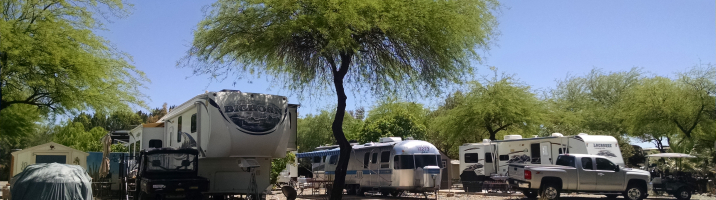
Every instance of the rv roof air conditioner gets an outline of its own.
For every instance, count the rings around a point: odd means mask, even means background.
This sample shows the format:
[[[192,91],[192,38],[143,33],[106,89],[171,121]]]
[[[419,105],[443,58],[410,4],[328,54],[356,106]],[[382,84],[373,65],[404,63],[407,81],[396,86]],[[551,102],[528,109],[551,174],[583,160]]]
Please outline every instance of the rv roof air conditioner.
[[[559,133],[552,133],[551,136],[554,137],[563,137],[563,134]]]
[[[374,146],[374,143],[372,142],[368,143],[365,143],[364,146]]]
[[[406,137],[405,140],[414,140],[414,138],[412,137]]]
[[[242,92],[239,90],[225,89],[224,89],[219,92]]]
[[[385,138],[380,138],[379,142],[381,143],[394,142],[399,142],[403,140],[399,137],[383,137]]]
[[[577,135],[581,136],[585,136],[589,134],[585,133],[580,133]]]
[[[489,143],[492,141],[489,139],[483,139],[483,143]]]
[[[504,138],[504,140],[511,140],[522,139],[522,136],[520,135],[505,135]]]

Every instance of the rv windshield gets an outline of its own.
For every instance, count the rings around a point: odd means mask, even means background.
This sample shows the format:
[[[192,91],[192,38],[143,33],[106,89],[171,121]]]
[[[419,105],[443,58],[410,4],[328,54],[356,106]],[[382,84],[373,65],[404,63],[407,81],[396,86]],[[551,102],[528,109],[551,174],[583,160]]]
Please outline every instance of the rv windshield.
[[[440,155],[416,155],[414,156],[416,170],[418,168],[423,168],[426,166],[438,166],[438,156]]]
[[[145,165],[148,172],[163,172],[170,171],[175,172],[190,171],[194,171],[195,161],[196,156],[191,154],[179,153],[169,153],[165,154],[155,154],[147,155]]]

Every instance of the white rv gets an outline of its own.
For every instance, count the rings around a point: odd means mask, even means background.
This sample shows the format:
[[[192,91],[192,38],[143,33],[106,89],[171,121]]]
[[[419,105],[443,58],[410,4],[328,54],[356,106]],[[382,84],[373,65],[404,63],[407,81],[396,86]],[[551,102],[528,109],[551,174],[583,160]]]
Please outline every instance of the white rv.
[[[508,168],[508,164],[515,163],[520,163],[538,165],[553,165],[559,155],[572,153],[579,154],[583,154],[600,155],[608,157],[611,161],[621,166],[625,166],[616,138],[610,136],[581,134],[574,136],[564,136],[559,133],[554,133],[549,137],[522,138],[520,135],[506,135],[503,140],[492,141],[486,138],[482,143],[473,143],[463,144],[459,149],[460,168],[461,172],[460,178],[466,191],[478,192],[482,190],[482,183],[487,180],[499,180],[507,177]]]
[[[241,92],[236,90],[223,90],[218,92],[209,92],[197,96],[171,110],[155,124],[148,124],[139,126],[131,131],[130,146],[137,149],[170,147],[177,148],[195,148],[199,150],[199,176],[206,177],[211,181],[208,195],[216,196],[240,194],[255,194],[263,192],[270,186],[271,159],[285,157],[287,151],[296,151],[296,125],[298,105],[288,104],[287,98],[283,96],[265,94]]]

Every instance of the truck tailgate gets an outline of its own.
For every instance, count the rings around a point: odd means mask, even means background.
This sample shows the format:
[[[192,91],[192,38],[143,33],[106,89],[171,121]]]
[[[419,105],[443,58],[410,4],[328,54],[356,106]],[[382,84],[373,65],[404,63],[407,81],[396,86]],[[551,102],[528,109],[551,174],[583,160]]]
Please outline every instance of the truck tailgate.
[[[524,169],[525,165],[521,164],[510,164],[508,167],[508,171],[509,177],[515,179],[519,180],[523,180],[524,178]]]

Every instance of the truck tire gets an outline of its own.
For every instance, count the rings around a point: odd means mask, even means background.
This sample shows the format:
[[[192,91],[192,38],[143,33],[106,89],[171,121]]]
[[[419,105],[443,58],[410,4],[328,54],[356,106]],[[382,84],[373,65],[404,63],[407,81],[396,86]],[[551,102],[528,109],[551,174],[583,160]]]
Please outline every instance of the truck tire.
[[[640,200],[644,199],[646,191],[646,189],[642,186],[639,184],[632,184],[634,183],[628,185],[626,192],[625,190],[624,195],[625,199],[632,200]]]
[[[533,199],[534,199],[538,197],[538,192],[536,190],[532,190],[526,189],[521,192],[528,198]]]
[[[692,196],[690,188],[686,187],[681,187],[673,194],[677,199],[682,200],[689,200],[691,197]]]
[[[543,185],[541,189],[540,194],[541,198],[549,200],[554,200],[559,199],[561,190],[559,186],[556,184],[550,183],[546,183],[548,184]]]

